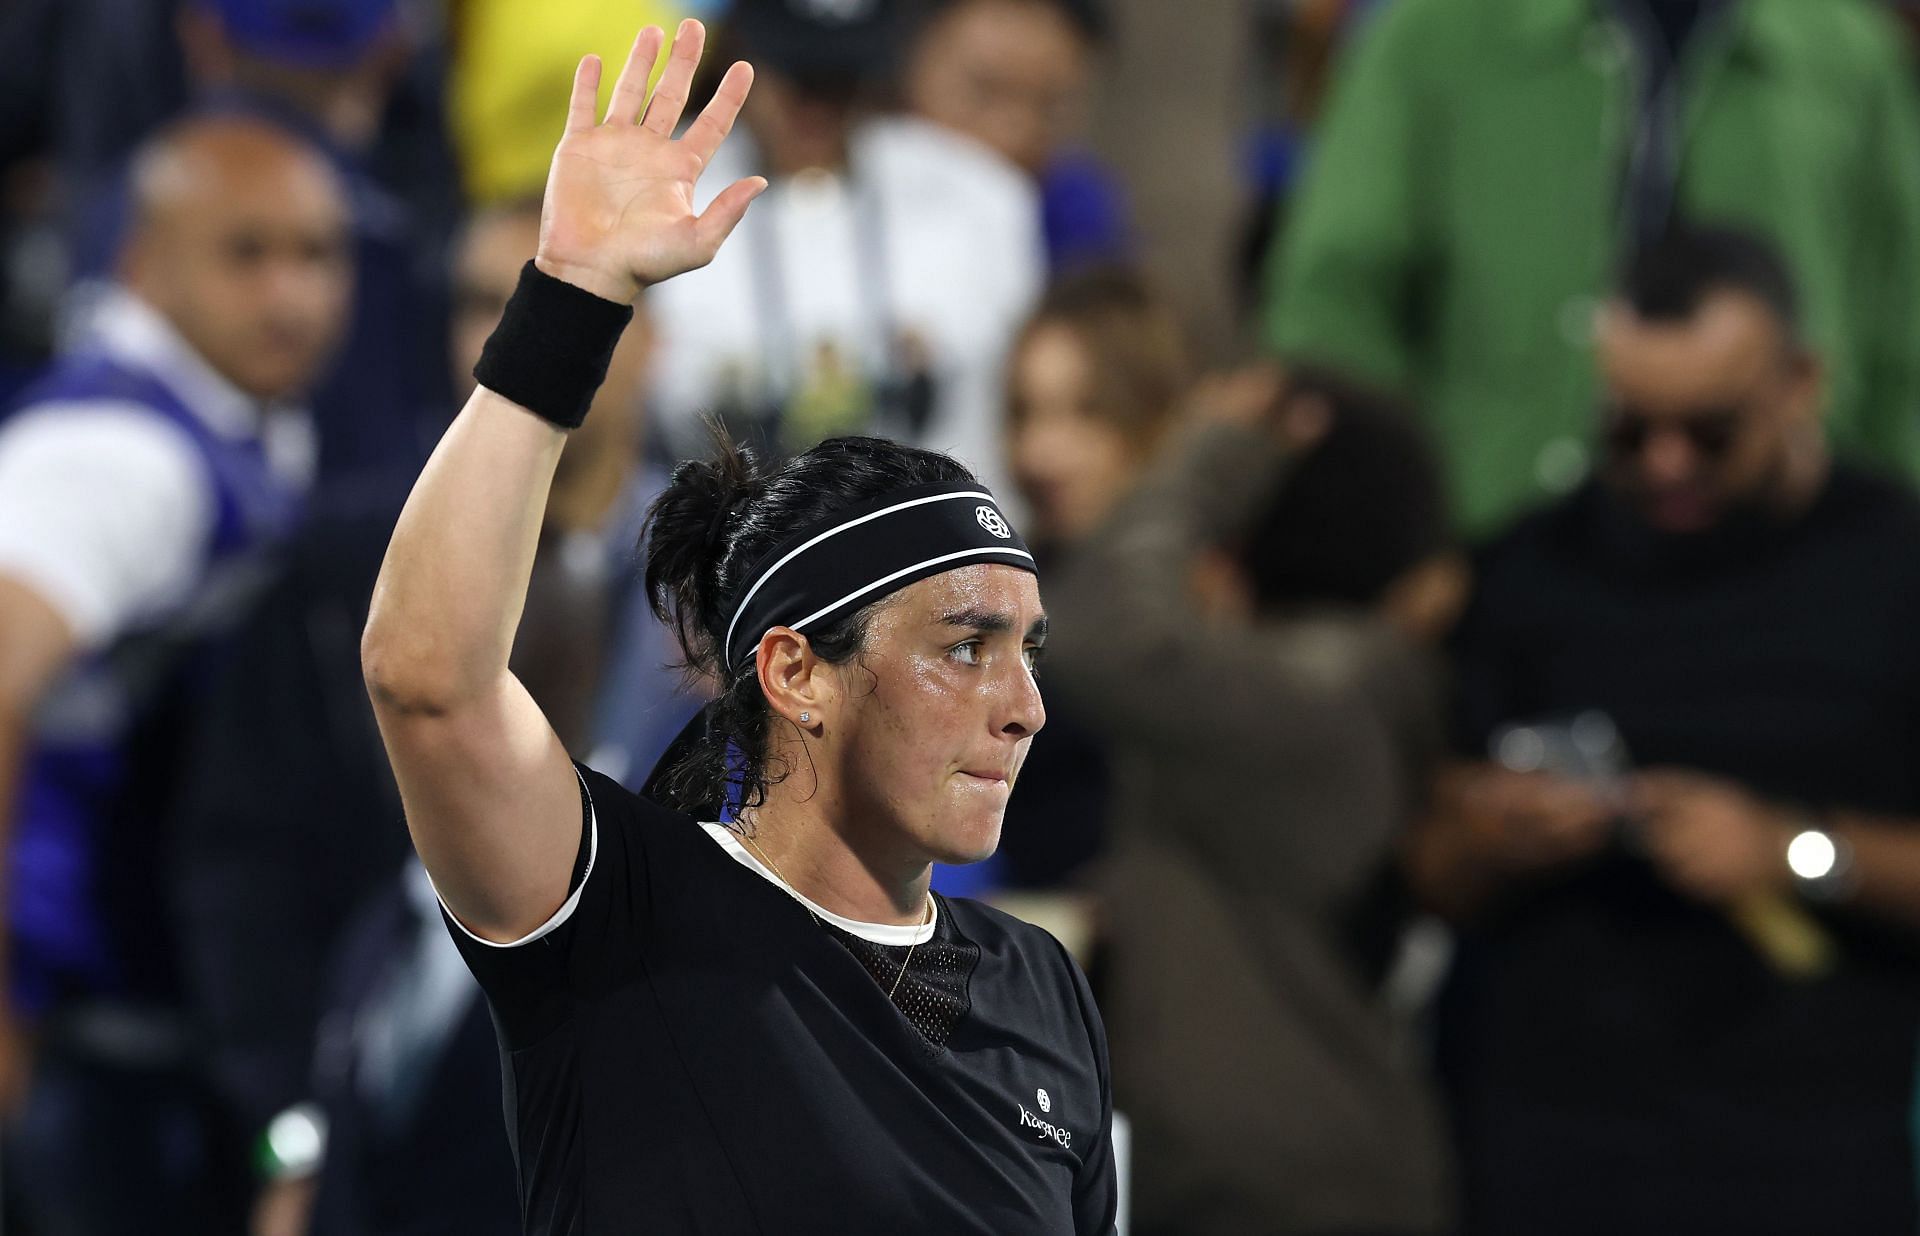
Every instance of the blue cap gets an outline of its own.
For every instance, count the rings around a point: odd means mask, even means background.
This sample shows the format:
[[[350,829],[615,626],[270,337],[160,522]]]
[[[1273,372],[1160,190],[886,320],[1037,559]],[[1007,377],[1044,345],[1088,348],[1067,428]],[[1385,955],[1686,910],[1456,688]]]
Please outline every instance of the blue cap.
[[[396,0],[206,0],[234,46],[252,55],[309,68],[346,68],[358,62],[396,21]]]

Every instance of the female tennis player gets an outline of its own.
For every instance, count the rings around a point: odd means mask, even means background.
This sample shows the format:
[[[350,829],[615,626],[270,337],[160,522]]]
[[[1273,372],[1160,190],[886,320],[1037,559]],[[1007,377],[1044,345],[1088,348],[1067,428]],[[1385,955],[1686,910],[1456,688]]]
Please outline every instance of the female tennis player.
[[[1044,713],[1031,668],[1046,631],[1031,558],[990,495],[950,457],[866,438],[829,441],[768,474],[730,446],[715,461],[682,465],[649,518],[647,583],[656,608],[675,622],[691,660],[718,677],[721,697],[657,771],[644,798],[573,762],[507,666],[551,477],[640,288],[706,264],[765,182],[729,185],[703,214],[692,213],[694,182],[739,113],[752,73],[736,63],[683,137],[673,139],[705,35],[685,22],[650,102],[645,87],[664,35],[643,30],[597,124],[598,61],[583,60],[547,188],[540,245],[475,373],[481,382],[420,477],[395,531],[364,638],[364,668],[417,846],[496,1016],[527,1233],[1108,1233],[1117,1209],[1105,1036],[1084,979],[1052,937],[989,909],[929,892],[929,863],[976,861],[993,851],[1008,794]]]

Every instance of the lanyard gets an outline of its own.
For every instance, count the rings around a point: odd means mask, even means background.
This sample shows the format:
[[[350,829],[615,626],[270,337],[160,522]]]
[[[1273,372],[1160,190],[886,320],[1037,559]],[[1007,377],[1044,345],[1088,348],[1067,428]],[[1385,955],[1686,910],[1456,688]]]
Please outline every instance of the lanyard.
[[[1620,227],[1628,252],[1659,240],[1675,221],[1683,156],[1700,100],[1709,90],[1733,37],[1733,6],[1725,0],[1703,0],[1693,31],[1683,47],[1673,49],[1642,0],[1624,0],[1614,6],[1632,38],[1640,70],[1634,94],[1636,108],[1632,139],[1620,189]],[[1698,74],[1692,107],[1688,105],[1682,71],[1687,62],[1698,62],[1712,54],[1711,71]]]
[[[765,395],[774,396],[790,392],[797,383],[804,350],[812,341],[800,339],[795,325],[779,218],[770,213],[745,237],[752,278],[754,315],[766,374]],[[854,264],[851,274],[856,283],[864,326],[881,349],[880,370],[885,371],[899,332],[886,253],[886,222],[878,190],[850,159],[846,174],[840,179],[849,200],[846,220],[853,240]],[[779,200],[784,209],[789,199],[784,192]],[[861,358],[862,369],[870,367],[865,358]]]

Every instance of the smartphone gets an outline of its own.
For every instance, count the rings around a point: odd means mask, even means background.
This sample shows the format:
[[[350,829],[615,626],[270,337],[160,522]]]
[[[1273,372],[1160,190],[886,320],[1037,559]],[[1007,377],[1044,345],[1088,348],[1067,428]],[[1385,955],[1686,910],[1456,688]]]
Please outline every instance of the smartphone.
[[[1507,724],[1496,729],[1489,739],[1489,755],[1496,764],[1515,772],[1541,772],[1590,785],[1615,812],[1617,839],[1630,843],[1634,840],[1627,804],[1627,781],[1633,767],[1624,741],[1611,717],[1599,710],[1587,710],[1568,716]]]

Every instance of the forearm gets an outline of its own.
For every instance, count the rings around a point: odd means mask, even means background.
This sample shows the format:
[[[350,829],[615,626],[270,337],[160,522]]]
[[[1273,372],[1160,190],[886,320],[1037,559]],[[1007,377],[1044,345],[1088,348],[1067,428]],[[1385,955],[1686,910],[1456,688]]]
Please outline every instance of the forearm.
[[[1189,435],[1087,541],[1072,550],[1059,577],[1047,590],[1055,628],[1085,629],[1085,638],[1063,640],[1049,655],[1050,663],[1094,672],[1111,660],[1116,645],[1130,650],[1156,643],[1168,634],[1191,630],[1197,622],[1187,576],[1197,554],[1250,520],[1257,500],[1270,493],[1280,468],[1280,452],[1269,435],[1233,426],[1210,426]]]
[[[1222,543],[1252,522],[1261,504],[1271,499],[1283,470],[1286,455],[1273,429],[1263,422],[1257,426],[1212,423],[1191,431],[1165,466],[1151,474],[1134,501],[1121,509],[1112,526],[1128,537],[1157,532],[1164,558],[1154,564],[1160,568],[1186,564],[1196,550]]]
[[[1465,843],[1459,833],[1432,817],[1418,821],[1407,833],[1401,847],[1401,867],[1409,889],[1420,908],[1455,925],[1465,925],[1481,914],[1503,892],[1502,874],[1487,861],[1481,849]]]
[[[640,288],[706,264],[766,182],[754,177],[727,187],[699,216],[689,212],[695,180],[729,132],[752,77],[744,63],[728,69],[711,103],[677,140],[673,137],[704,39],[704,28],[685,22],[650,107],[646,82],[663,40],[657,27],[643,29],[615,83],[604,124],[598,117],[599,59],[584,57],[576,70],[565,132],[554,154],[543,204],[539,248],[478,363],[483,383],[443,438],[404,507],[378,581],[362,646],[363,667],[417,850],[449,908],[470,929],[498,943],[518,939],[564,904],[582,837],[581,791],[566,750],[508,665],[566,426],[585,415]]]
[[[0,856],[10,856],[15,823],[24,791],[26,755],[30,726],[29,715],[21,709],[0,700]],[[10,953],[10,908],[8,892],[12,885],[10,857],[0,862],[0,1010],[11,1005],[7,976],[11,974]]]
[[[49,691],[79,652],[71,624],[39,591],[4,573],[0,573],[0,856],[11,858],[13,831],[24,801],[27,761],[33,734],[33,719]],[[9,862],[0,865],[0,1014],[8,1004],[4,978],[8,972]],[[0,1015],[0,1104],[4,1103],[8,1075],[6,1018]]]
[[[1456,762],[1443,767],[1435,776],[1426,810],[1417,817],[1401,841],[1400,858],[1405,882],[1416,903],[1424,910],[1456,925],[1466,924],[1484,911],[1502,892],[1506,882],[1504,871],[1493,860],[1486,834],[1469,801],[1475,781],[1485,766],[1474,762]]]
[[[443,713],[499,687],[522,611],[552,479],[566,436],[560,429],[483,387],[477,389],[442,439],[414,487],[398,521],[376,585],[362,649],[367,681],[378,705],[405,713]]]
[[[1425,671],[1413,650],[1384,622],[1361,613],[1317,621],[1231,618],[1211,615],[1195,591],[1194,570],[1209,549],[1227,553],[1284,482],[1288,457],[1272,431],[1215,424],[1191,436],[1085,545],[1076,548],[1045,590],[1055,633],[1047,655],[1047,672],[1084,712],[1117,735],[1145,739],[1159,733],[1187,741],[1197,732],[1221,732],[1264,752],[1293,739],[1312,743],[1363,709],[1396,719],[1409,713],[1411,681]]]
[[[1903,924],[1920,927],[1920,821],[1898,821],[1839,811],[1828,818],[1825,825],[1852,847],[1852,886],[1847,903]]]
[[[1278,451],[1251,431],[1215,425],[1186,439],[1084,544],[1076,546],[1044,588],[1054,634],[1047,651],[1047,674],[1113,726],[1125,728],[1134,716],[1145,714],[1173,724],[1163,702],[1146,700],[1138,674],[1123,667],[1153,664],[1155,696],[1181,689],[1194,668],[1190,658],[1216,646],[1191,594],[1189,572],[1199,551],[1252,509],[1251,495],[1269,487],[1267,478],[1277,472]]]
[[[568,757],[543,715],[508,669],[509,652],[525,599],[549,486],[563,439],[562,431],[483,387],[456,418],[421,474],[396,526],[378,583],[362,645],[363,668],[416,849],[450,909],[471,929],[495,940],[514,940],[546,919],[563,900],[579,837],[578,795]]]

